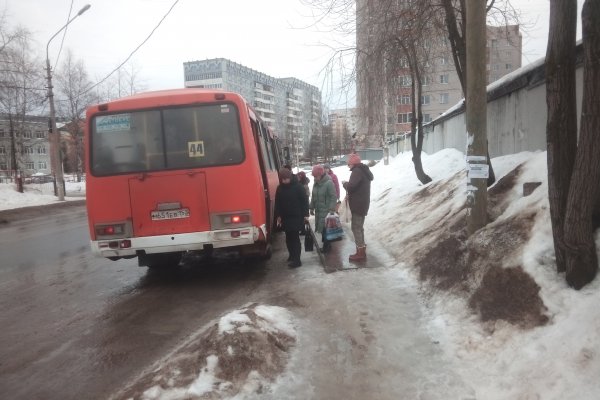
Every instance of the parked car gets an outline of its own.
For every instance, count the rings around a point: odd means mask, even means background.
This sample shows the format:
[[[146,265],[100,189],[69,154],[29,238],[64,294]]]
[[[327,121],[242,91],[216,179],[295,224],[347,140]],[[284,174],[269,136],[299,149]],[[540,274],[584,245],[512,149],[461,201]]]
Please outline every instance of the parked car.
[[[40,184],[44,183],[53,182],[53,178],[51,175],[47,174],[41,174],[37,173],[32,175],[24,181],[27,183],[35,183]]]

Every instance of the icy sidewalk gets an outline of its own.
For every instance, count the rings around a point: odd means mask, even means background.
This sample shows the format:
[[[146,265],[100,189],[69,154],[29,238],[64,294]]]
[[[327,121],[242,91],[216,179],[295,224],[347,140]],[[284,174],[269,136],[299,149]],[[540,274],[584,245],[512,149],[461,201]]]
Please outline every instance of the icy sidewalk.
[[[294,315],[297,326],[297,342],[285,371],[271,386],[269,390],[256,396],[261,399],[456,399],[475,399],[474,391],[465,385],[453,371],[453,365],[443,358],[442,351],[435,338],[429,337],[425,329],[424,311],[412,279],[398,266],[383,266],[379,268],[361,268],[326,274],[318,261],[318,254],[314,253],[303,253],[304,266],[294,271],[284,287],[273,288],[275,293],[285,291],[284,296],[277,295],[279,302],[285,297],[286,306]],[[369,243],[372,253],[383,251],[374,243]]]

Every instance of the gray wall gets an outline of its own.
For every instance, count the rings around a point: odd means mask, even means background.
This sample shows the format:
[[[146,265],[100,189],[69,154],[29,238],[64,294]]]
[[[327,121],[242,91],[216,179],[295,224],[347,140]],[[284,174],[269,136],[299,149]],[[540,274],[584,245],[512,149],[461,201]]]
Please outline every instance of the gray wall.
[[[498,94],[498,86],[488,86],[488,94],[491,98],[488,102],[487,115],[487,133],[490,156],[494,157],[528,151],[546,150],[546,125],[547,121],[546,90],[545,81],[525,76],[533,72],[525,68],[523,73],[514,75],[512,80],[507,80],[502,86],[501,95],[495,95],[489,88],[494,88]],[[444,148],[455,148],[466,154],[466,117],[464,110],[446,118],[442,117],[427,126],[434,131],[425,132],[423,150],[430,155]],[[581,115],[583,77],[583,67],[579,65],[576,72],[577,112]],[[410,141],[401,141],[389,144],[390,156],[406,151],[410,151]],[[511,85],[520,87],[515,90],[510,90]]]

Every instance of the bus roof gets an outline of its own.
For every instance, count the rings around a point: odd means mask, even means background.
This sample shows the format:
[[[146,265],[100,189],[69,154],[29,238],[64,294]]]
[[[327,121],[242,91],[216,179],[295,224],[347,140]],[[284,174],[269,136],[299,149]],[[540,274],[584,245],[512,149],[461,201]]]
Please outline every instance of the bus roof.
[[[186,104],[201,101],[216,101],[231,100],[244,102],[247,107],[247,102],[240,94],[233,92],[220,90],[200,88],[180,88],[174,89],[151,91],[139,93],[89,107],[88,112],[108,111],[113,110],[125,109],[134,104],[136,108],[154,107],[164,105],[171,105]]]

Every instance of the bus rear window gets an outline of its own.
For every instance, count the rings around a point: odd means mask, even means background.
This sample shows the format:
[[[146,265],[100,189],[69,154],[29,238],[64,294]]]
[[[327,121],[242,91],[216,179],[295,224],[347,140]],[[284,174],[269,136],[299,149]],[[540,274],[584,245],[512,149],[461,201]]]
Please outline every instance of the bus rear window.
[[[190,107],[143,111],[97,116],[91,121],[91,165],[93,175],[104,175],[172,169],[183,169],[235,164],[243,162],[244,153],[237,109],[233,104],[211,104]]]

